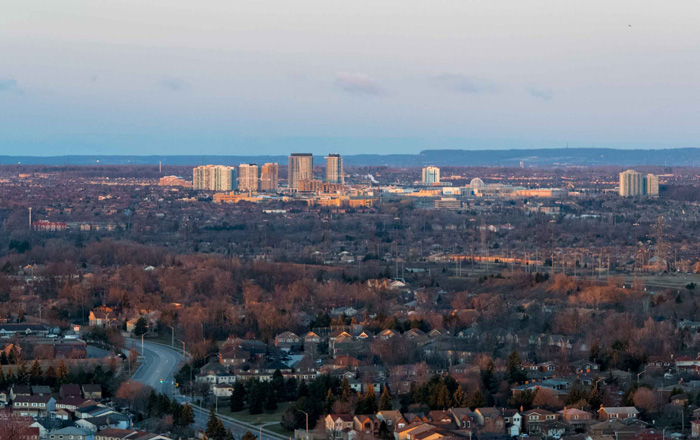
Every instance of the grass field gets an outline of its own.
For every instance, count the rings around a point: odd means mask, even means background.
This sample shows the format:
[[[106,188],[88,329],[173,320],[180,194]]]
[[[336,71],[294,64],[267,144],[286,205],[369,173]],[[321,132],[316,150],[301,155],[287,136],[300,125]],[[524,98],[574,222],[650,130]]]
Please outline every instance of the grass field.
[[[277,410],[271,413],[265,412],[261,414],[251,415],[247,409],[239,412],[232,412],[227,408],[222,408],[220,405],[219,412],[225,415],[250,424],[260,425],[277,422],[280,430],[283,430],[279,423],[285,410],[294,403],[288,402],[279,403]],[[274,428],[275,424],[274,425],[266,426],[266,428],[277,432]],[[285,435],[289,433],[286,430]]]

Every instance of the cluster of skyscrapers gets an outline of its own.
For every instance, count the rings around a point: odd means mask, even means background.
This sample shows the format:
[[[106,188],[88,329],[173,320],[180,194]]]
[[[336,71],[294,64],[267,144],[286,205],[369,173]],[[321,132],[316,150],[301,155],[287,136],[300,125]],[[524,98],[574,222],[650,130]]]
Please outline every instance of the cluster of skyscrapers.
[[[221,192],[235,190],[256,192],[261,191],[278,191],[278,164],[274,163],[266,163],[261,167],[260,172],[257,164],[240,164],[237,170],[236,167],[219,165],[209,165],[196,167],[193,171],[193,188],[196,190],[204,190]]]
[[[619,178],[619,195],[623,197],[630,197],[649,196],[654,197],[659,195],[659,184],[658,177],[653,174],[644,175],[634,170],[627,170],[620,173]]]
[[[240,164],[238,168],[229,166],[215,165],[210,165],[195,167],[193,173],[193,188],[197,190],[222,191],[238,190],[242,192],[273,192],[279,190],[279,167],[277,163],[266,163],[259,168],[257,164]],[[288,189],[295,191],[300,191],[308,187],[310,182],[314,183],[321,182],[314,179],[313,164],[313,155],[309,153],[294,153],[289,156],[288,179]],[[342,157],[338,154],[329,154],[326,158],[326,183],[343,185],[345,181]]]
[[[193,188],[198,190],[227,191],[237,188],[237,172],[235,167],[215,165],[207,165],[194,168],[193,174]]]

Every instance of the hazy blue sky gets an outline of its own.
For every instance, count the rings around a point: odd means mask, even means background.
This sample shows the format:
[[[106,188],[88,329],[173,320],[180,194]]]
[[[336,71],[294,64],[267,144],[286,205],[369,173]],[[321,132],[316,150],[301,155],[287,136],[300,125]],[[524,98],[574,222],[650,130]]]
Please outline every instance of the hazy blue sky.
[[[353,0],[189,0],[7,0],[0,10],[0,154],[281,154],[292,150],[354,152],[413,152],[425,148],[491,148],[571,146],[656,147],[700,146],[700,3],[695,0],[654,1],[648,0],[483,0]]]

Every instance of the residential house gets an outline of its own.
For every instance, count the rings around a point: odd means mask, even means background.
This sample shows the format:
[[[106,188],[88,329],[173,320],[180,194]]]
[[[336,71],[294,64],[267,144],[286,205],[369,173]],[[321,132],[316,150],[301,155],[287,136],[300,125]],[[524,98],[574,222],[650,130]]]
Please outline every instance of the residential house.
[[[234,385],[221,383],[219,384],[214,385],[213,390],[213,394],[218,397],[230,397],[233,393],[233,386]]]
[[[696,419],[691,421],[691,437],[696,438],[700,437],[700,419]]]
[[[0,338],[9,338],[16,335],[19,336],[29,336],[46,337],[50,332],[48,326],[41,324],[11,323],[0,324]]]
[[[31,396],[31,387],[26,385],[12,385],[9,394],[10,400],[15,400],[17,397],[22,396]]]
[[[588,373],[600,371],[600,365],[594,362],[582,360],[579,361],[576,361],[571,364],[572,369],[574,373],[578,374],[583,373]]]
[[[453,417],[453,421],[459,429],[472,429],[472,420],[476,417],[472,411],[468,408],[450,408],[449,411]]]
[[[503,409],[502,412],[504,419],[506,423],[507,431],[507,435],[512,437],[516,437],[520,435],[522,431],[523,421],[523,416],[517,410],[509,409]]]
[[[299,350],[301,346],[301,338],[293,332],[287,331],[275,336],[275,346],[280,349],[288,351]]]
[[[381,340],[388,340],[394,337],[396,337],[400,335],[398,332],[392,329],[385,329],[379,333],[378,338]]]
[[[638,418],[639,412],[635,407],[632,406],[628,407],[602,407],[598,410],[599,420],[604,421],[614,419],[619,419]]]
[[[321,337],[317,334],[311,331],[306,334],[305,334],[303,338],[304,344],[305,346],[316,345],[320,343],[321,341]]]
[[[117,321],[117,314],[112,308],[103,306],[92,309],[89,315],[89,325],[92,326],[106,327],[115,324]]]
[[[102,399],[102,389],[100,384],[86,384],[82,386],[83,395],[85,399]]]
[[[330,439],[336,439],[351,440],[355,438],[354,423],[354,418],[348,414],[328,414],[324,420],[327,434]]]
[[[586,426],[592,423],[593,417],[592,413],[575,408],[565,408],[557,412],[562,420],[568,422],[573,428],[577,428],[582,430],[586,428]]]
[[[95,440],[170,440],[170,438],[161,435],[149,433],[144,431],[139,431],[132,429],[126,429],[108,428],[95,433]]]
[[[31,389],[31,394],[34,395],[48,395],[52,394],[52,391],[50,387],[46,386],[32,386]]]
[[[237,367],[246,363],[251,359],[251,354],[249,351],[243,350],[239,348],[235,348],[220,352],[220,358],[221,364],[228,368]]]
[[[501,434],[505,433],[505,420],[499,409],[494,407],[487,407],[483,408],[476,408],[474,412],[478,423],[480,427],[480,431],[495,434]]]
[[[131,426],[131,420],[123,414],[112,411],[93,417],[80,419],[75,422],[77,426],[92,432],[96,432],[108,428],[116,428],[125,429]]]
[[[45,415],[49,412],[54,411],[56,402],[54,398],[50,396],[18,396],[13,401],[12,410],[17,414],[24,416],[29,416],[36,417],[41,415]]]
[[[71,426],[52,431],[48,433],[47,438],[49,440],[63,440],[67,439],[76,440],[95,440],[95,436],[93,432],[75,426]]]
[[[558,420],[547,420],[539,425],[539,433],[546,438],[553,438],[557,439],[564,435],[567,431],[569,427],[565,422]]]
[[[531,409],[523,413],[523,423],[524,421],[523,431],[529,435],[534,434],[539,434],[541,431],[541,424],[545,422],[557,420],[557,415],[549,411],[541,409]]]
[[[74,411],[81,406],[85,404],[87,400],[81,397],[77,396],[70,396],[72,397],[67,397],[60,400],[56,402],[56,410],[63,409],[71,411]]]
[[[65,384],[60,386],[59,391],[59,396],[61,400],[68,397],[82,397],[82,391],[80,386],[76,384]]]
[[[353,419],[353,428],[356,432],[360,432],[365,434],[369,434],[373,435],[378,433],[380,427],[381,421],[374,415],[355,415]]]
[[[689,396],[684,393],[680,393],[682,394],[678,394],[671,396],[670,401],[671,405],[682,406],[687,405],[689,402]]]
[[[408,424],[399,410],[387,410],[385,411],[379,411],[376,416],[379,420],[384,422],[389,430],[393,431],[404,428]]]

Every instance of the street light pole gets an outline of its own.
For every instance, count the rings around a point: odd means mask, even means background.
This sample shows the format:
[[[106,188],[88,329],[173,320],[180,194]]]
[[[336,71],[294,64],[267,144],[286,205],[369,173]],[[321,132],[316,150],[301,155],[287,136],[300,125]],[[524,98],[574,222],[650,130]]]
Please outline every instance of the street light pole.
[[[141,345],[142,351],[141,355],[144,356],[145,356],[144,345],[144,337],[146,334],[150,334],[152,332],[147,332],[141,335]]]
[[[639,384],[640,380],[640,376],[645,373],[648,367],[649,366],[645,366],[645,367],[641,372],[637,374],[637,384]]]
[[[298,411],[304,414],[305,414],[306,429],[305,430],[305,440],[309,440],[309,414],[306,412],[302,410],[296,410]]]
[[[183,357],[186,357],[185,342],[186,341],[180,340],[178,338],[178,341],[182,343],[183,349]]]
[[[173,326],[167,325],[165,325],[171,329],[171,347],[174,347],[174,332],[175,330]]]

